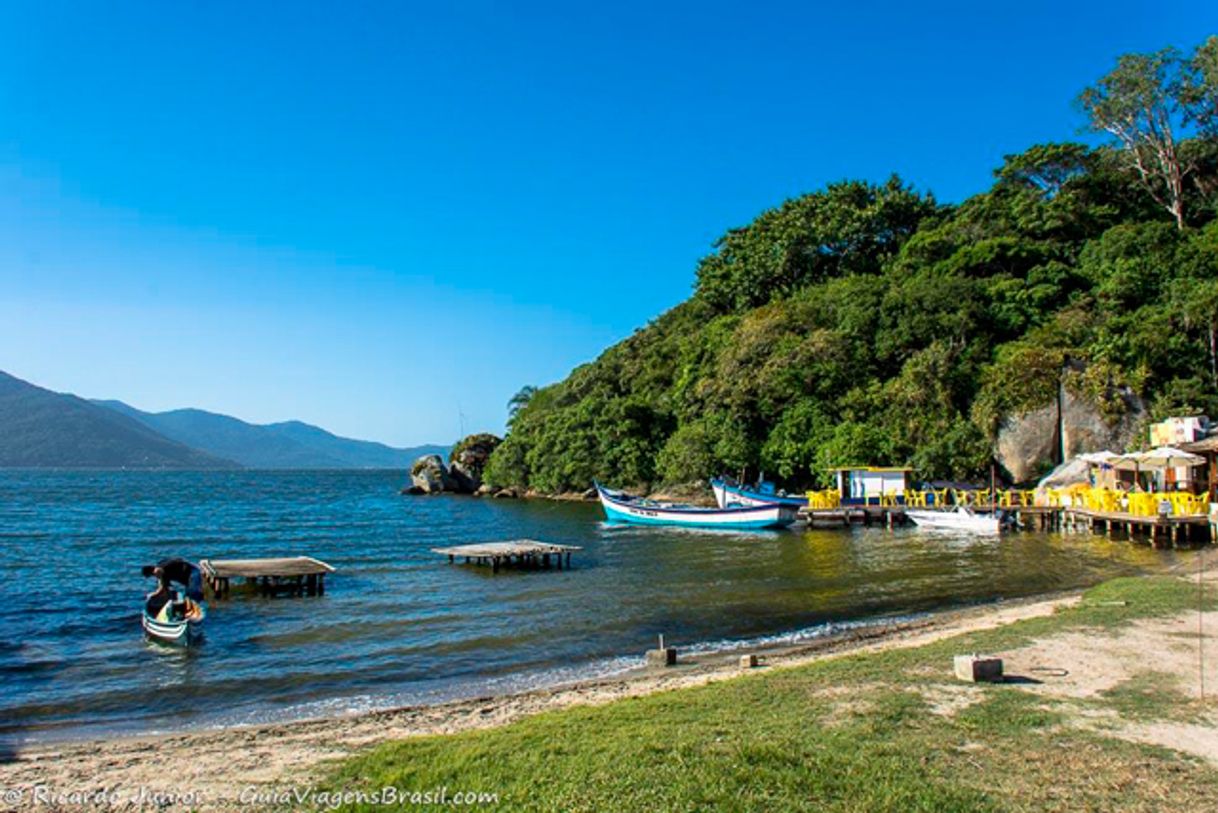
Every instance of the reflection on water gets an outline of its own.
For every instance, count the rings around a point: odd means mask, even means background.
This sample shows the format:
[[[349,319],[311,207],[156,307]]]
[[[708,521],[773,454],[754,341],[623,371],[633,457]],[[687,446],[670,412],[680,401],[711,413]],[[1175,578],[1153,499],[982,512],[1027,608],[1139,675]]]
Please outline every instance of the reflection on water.
[[[1175,566],[1192,556],[1098,537],[1023,533],[985,538],[872,528],[710,533],[607,525],[595,504],[399,497],[402,474],[386,472],[165,473],[1,472],[0,477],[0,548],[5,599],[0,612],[0,736],[82,735],[98,729],[138,731],[344,712],[557,682],[626,669],[662,632],[674,645],[707,649],[770,636],[809,636],[838,625],[956,605],[1078,587],[1115,575]],[[322,598],[272,599],[243,594],[211,605],[203,645],[186,651],[149,644],[140,634],[141,565],[165,556],[242,557],[303,554],[320,557],[339,568]],[[522,537],[582,546],[568,571],[490,573],[489,569],[447,565],[430,547]]]

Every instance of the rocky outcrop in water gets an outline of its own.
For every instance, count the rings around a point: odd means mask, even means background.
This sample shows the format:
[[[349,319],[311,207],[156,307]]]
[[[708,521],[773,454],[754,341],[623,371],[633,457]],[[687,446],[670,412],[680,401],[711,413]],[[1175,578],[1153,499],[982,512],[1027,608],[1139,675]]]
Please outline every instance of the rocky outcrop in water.
[[[411,470],[411,485],[406,489],[409,493],[418,494],[436,494],[448,491],[455,491],[457,483],[451,475],[448,467],[439,455],[432,454],[419,457],[413,464]]]
[[[481,488],[484,470],[493,452],[503,440],[490,433],[479,433],[465,438],[454,447],[450,455],[449,472],[458,482],[463,493],[475,493]]]
[[[412,494],[429,494],[452,493],[483,496],[492,493],[483,483],[483,472],[492,453],[502,440],[497,436],[487,433],[479,433],[465,438],[453,447],[448,464],[438,455],[426,455],[417,459],[411,469],[411,484],[402,492]]]

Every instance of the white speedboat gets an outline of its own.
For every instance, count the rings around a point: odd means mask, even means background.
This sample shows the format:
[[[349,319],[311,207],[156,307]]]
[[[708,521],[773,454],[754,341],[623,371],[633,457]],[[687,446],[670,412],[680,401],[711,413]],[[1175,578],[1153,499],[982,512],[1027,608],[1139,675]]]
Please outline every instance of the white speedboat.
[[[979,514],[964,506],[957,506],[952,510],[929,510],[915,509],[907,510],[906,514],[919,528],[929,530],[961,531],[982,534],[999,534],[1001,525],[1000,519],[995,514]]]

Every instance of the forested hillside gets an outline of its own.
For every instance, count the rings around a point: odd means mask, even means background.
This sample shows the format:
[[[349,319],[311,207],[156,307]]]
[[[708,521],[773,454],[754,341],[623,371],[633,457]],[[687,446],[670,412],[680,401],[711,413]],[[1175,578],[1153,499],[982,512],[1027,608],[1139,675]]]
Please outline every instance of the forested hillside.
[[[722,471],[762,470],[792,487],[824,482],[831,465],[858,463],[911,464],[923,478],[964,478],[988,472],[1002,422],[1054,399],[1061,384],[1115,421],[1126,406],[1119,393],[1134,393],[1147,406],[1147,418],[1192,411],[1218,412],[1218,220],[1218,37],[1189,54],[1130,55],[1079,97],[1080,118],[1105,138],[1090,145],[1067,142],[1038,145],[999,161],[992,187],[958,205],[945,205],[897,176],[882,184],[845,180],[763,212],[750,224],[727,231],[698,266],[693,296],[555,385],[522,391],[513,401],[508,436],[492,457],[487,476],[494,483],[554,492],[586,488],[594,477],[625,487],[694,481]]]

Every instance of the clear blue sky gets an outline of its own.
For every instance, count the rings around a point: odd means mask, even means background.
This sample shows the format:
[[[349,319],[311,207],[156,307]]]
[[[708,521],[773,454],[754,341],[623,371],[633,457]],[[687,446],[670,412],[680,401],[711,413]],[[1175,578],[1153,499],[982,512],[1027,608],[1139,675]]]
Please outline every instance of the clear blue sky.
[[[549,383],[688,295],[696,262],[722,232],[788,197],[846,176],[880,180],[893,172],[949,201],[984,189],[1002,156],[1041,141],[1075,138],[1081,122],[1071,100],[1122,52],[1195,44],[1218,28],[1213,2],[991,3],[617,3],[63,3],[44,1],[0,4],[0,368],[53,389],[124,400],[145,409],[197,406],[260,422],[299,417],[343,434],[401,444],[453,440],[464,428],[502,430],[506,401],[521,385]]]

